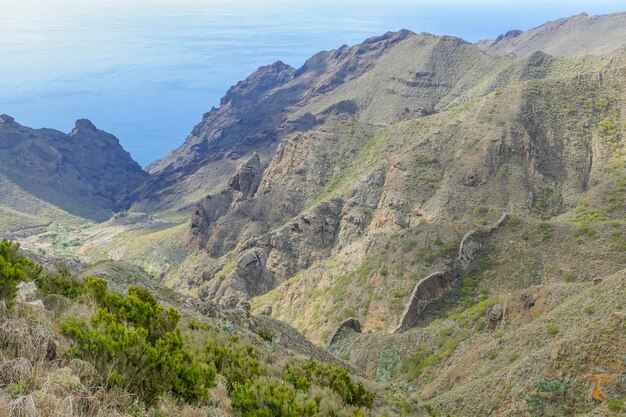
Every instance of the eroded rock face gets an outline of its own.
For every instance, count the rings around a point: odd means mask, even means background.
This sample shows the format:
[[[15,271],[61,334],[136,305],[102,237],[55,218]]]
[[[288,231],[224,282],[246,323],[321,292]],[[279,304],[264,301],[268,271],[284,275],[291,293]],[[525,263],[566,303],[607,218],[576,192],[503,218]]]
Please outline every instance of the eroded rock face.
[[[233,189],[242,193],[242,198],[249,198],[256,192],[260,184],[263,171],[259,156],[255,151],[247,160],[238,167],[235,173],[229,182],[228,186]]]
[[[472,230],[465,235],[462,240],[459,249],[459,255],[458,259],[460,267],[463,271],[468,269],[472,261],[475,257],[477,252],[481,249],[482,245],[480,241],[476,236],[476,231]]]
[[[460,280],[463,276],[479,253],[483,245],[481,239],[498,229],[508,218],[508,214],[504,213],[494,224],[487,228],[479,231],[471,230],[464,235],[459,246],[458,258],[451,270],[444,272],[436,272],[426,277],[417,284],[411,296],[403,314],[399,325],[395,332],[400,333],[415,325],[421,318],[423,310],[430,304],[440,298]],[[488,322],[492,319],[494,328],[503,316],[502,307],[494,306],[488,315]]]
[[[400,324],[394,333],[400,333],[413,326],[418,320],[422,311],[432,302],[440,298],[452,285],[456,279],[456,275],[450,272],[439,271],[432,274],[421,280],[416,286],[411,295],[409,303],[406,307],[401,320]]]
[[[350,318],[342,322],[334,334],[329,343],[329,347],[335,344],[344,333],[348,332],[352,332],[361,333],[362,329],[360,322],[355,318]]]
[[[217,194],[207,196],[195,205],[192,216],[188,244],[198,249],[205,249],[216,232],[218,232],[217,241],[222,238],[218,231],[214,230],[214,226],[219,219],[230,211],[234,211],[240,203],[254,196],[259,186],[263,173],[260,157],[257,153],[253,154],[236,168],[235,172],[230,179],[227,187]],[[209,252],[218,255],[222,253],[221,246],[217,248],[208,248]],[[246,216],[250,213],[245,211]]]
[[[198,248],[204,248],[207,242],[209,236],[211,226],[221,217],[227,213],[233,200],[233,192],[229,188],[216,195],[210,195],[205,198],[196,204],[193,211],[190,228],[189,244]]]
[[[28,282],[21,282],[17,285],[17,289],[16,300],[20,302],[26,302],[31,300],[36,294],[38,289],[34,281]]]

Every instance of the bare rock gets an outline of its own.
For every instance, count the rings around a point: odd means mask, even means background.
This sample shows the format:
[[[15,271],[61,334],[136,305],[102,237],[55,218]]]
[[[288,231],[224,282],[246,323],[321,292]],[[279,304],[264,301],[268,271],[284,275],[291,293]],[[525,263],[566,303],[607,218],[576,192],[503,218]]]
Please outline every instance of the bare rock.
[[[473,229],[465,235],[462,240],[459,249],[459,257],[458,257],[460,269],[463,271],[467,270],[474,259],[478,251],[481,249],[482,245],[480,241],[476,237],[476,233]]]
[[[486,319],[487,323],[487,329],[491,331],[495,329],[501,321],[504,313],[503,308],[499,304],[495,304],[489,308]]]
[[[334,345],[338,341],[341,336],[347,332],[351,332],[360,333],[362,332],[362,328],[360,322],[355,318],[349,318],[342,322],[334,334],[329,343],[329,346]]]
[[[432,274],[419,281],[411,295],[409,302],[406,306],[399,325],[394,333],[400,333],[413,326],[419,320],[421,313],[429,304],[438,299],[449,290],[454,282],[456,277],[453,273],[440,271]]]
[[[520,296],[520,300],[522,303],[523,308],[527,310],[533,307],[534,307],[535,303],[536,302],[535,297],[530,291],[525,291],[527,292],[523,292]]]
[[[37,292],[37,288],[36,284],[32,281],[28,282],[21,282],[17,285],[17,289],[16,300],[19,302],[25,302],[32,299]]]
[[[42,300],[34,300],[36,301],[25,302],[24,304],[30,307],[37,309],[45,309],[45,306]]]
[[[260,315],[271,316],[273,311],[272,306],[270,305],[263,307],[259,312],[258,314]]]
[[[253,196],[256,192],[260,184],[263,171],[262,168],[259,155],[255,152],[237,168],[235,173],[231,178],[228,185],[233,189],[242,193],[244,199]]]

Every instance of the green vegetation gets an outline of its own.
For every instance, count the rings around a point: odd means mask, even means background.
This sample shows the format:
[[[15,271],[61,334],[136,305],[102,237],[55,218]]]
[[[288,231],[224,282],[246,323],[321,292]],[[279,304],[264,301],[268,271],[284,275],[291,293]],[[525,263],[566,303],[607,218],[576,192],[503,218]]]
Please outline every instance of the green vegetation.
[[[41,267],[23,256],[19,254],[19,245],[3,239],[0,243],[0,299],[4,299],[9,307],[12,305],[16,294],[18,283],[32,278],[38,275],[41,271]]]
[[[558,327],[554,325],[550,325],[547,329],[546,331],[549,336],[555,336],[559,333],[559,329]]]
[[[525,397],[528,410],[532,417],[549,416],[557,416],[574,415],[576,398],[568,386],[559,380],[546,380],[542,378],[535,382],[536,390]]]
[[[586,314],[591,315],[595,314],[596,310],[594,306],[593,305],[589,305],[584,308],[583,311]]]
[[[597,233],[596,230],[591,227],[588,223],[584,222],[583,222],[576,227],[573,232],[573,236],[576,237],[582,236],[584,235],[590,238],[595,238]]]
[[[219,380],[225,381],[230,407],[240,416],[256,417],[325,416],[365,416],[373,405],[374,394],[340,367],[310,359],[297,358],[291,355],[281,358],[262,342],[271,343],[275,338],[273,331],[266,328],[258,330],[256,338],[241,339],[232,323],[222,322],[224,331],[194,317],[182,323],[181,312],[162,306],[151,292],[135,285],[129,285],[127,295],[111,292],[103,279],[90,277],[78,282],[66,268],[61,266],[50,272],[42,272],[42,268],[17,253],[17,246],[3,240],[0,249],[2,267],[3,299],[14,297],[16,284],[23,279],[33,279],[39,286],[39,296],[46,300],[45,304],[63,311],[71,308],[87,307],[88,315],[73,315],[55,314],[59,319],[60,334],[68,339],[69,345],[63,353],[71,363],[82,364],[75,369],[92,385],[103,388],[112,393],[128,392],[136,401],[123,408],[128,414],[144,416],[149,409],[152,415],[165,415],[161,410],[164,398],[171,398],[179,404],[188,404],[200,407],[207,404],[212,389],[216,389]],[[12,380],[4,390],[14,397],[29,395],[35,388],[30,378]],[[65,392],[80,396],[87,388],[80,378],[61,379]]]
[[[552,238],[552,235],[553,227],[550,223],[546,222],[542,222],[538,224],[538,229],[541,234],[544,241]]]
[[[601,205],[595,208],[587,208],[582,200],[577,210],[578,212],[577,221],[581,224],[588,224],[592,222],[604,221],[608,220],[621,210],[625,209],[624,195],[626,192],[626,176],[623,176],[616,179],[613,187],[605,194]]]
[[[625,405],[624,400],[620,399],[611,399],[608,403],[608,407],[609,411],[616,412],[621,412],[625,410],[626,409]]]
[[[188,401],[195,401],[207,397],[208,393],[207,388],[214,384],[215,370],[211,364],[201,364],[184,348],[180,331],[176,328],[180,315],[176,310],[162,308],[150,292],[135,286],[130,286],[126,297],[108,292],[106,281],[95,278],[85,278],[86,292],[97,303],[98,309],[89,322],[73,318],[61,325],[62,334],[74,342],[69,354],[93,364],[100,375],[102,384],[111,387],[116,386],[124,388],[136,395],[139,400],[151,405],[166,392],[171,392],[176,396]]]

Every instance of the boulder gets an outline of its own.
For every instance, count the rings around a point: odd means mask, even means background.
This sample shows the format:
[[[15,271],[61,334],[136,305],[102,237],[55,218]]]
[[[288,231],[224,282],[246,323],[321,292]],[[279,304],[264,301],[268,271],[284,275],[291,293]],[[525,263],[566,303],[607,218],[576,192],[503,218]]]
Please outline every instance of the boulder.
[[[45,306],[42,300],[34,300],[36,301],[25,302],[24,304],[33,308],[40,309],[45,309]]]
[[[25,302],[33,298],[35,293],[37,292],[37,288],[36,284],[32,281],[28,282],[21,282],[17,285],[17,289],[16,300],[19,302]]]
[[[487,323],[487,330],[494,330],[503,319],[504,311],[501,305],[495,304],[489,308],[486,319]]]

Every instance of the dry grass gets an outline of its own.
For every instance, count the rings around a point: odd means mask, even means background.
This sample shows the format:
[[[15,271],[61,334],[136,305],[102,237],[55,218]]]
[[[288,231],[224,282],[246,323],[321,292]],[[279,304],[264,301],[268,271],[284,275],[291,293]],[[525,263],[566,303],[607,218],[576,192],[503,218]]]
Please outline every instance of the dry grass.
[[[28,359],[22,358],[19,358],[5,361],[0,367],[0,382],[7,384],[14,381],[25,380],[30,379],[33,373],[33,367],[31,363]]]
[[[32,363],[36,363],[48,359],[54,359],[57,354],[57,345],[53,338],[49,327],[41,321],[35,323],[31,323],[23,317],[6,320],[0,324],[0,345],[14,357],[20,357],[28,359]]]
[[[32,396],[23,396],[19,397],[10,403],[10,417],[40,417],[35,404],[34,400]]]

